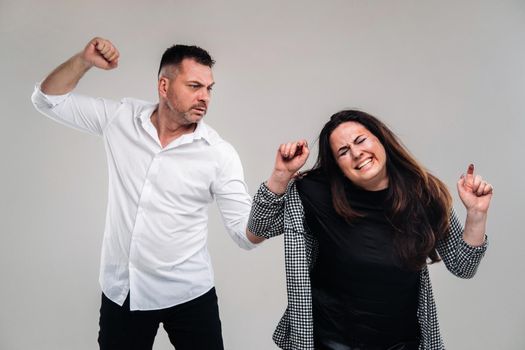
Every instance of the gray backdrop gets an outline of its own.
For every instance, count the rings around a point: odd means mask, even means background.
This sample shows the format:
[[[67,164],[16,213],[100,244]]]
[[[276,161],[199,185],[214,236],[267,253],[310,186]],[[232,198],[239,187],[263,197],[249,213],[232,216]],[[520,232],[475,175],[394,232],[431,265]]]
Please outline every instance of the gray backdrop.
[[[488,226],[491,247],[474,280],[455,279],[441,264],[431,268],[443,335],[449,349],[525,349],[525,293],[523,251],[525,243],[522,226],[523,172],[525,85],[525,0],[501,0],[487,1],[240,1],[136,1],[124,0],[58,1],[0,0],[0,74],[2,81],[1,173],[0,294],[0,349],[96,349],[99,301],[98,268],[105,213],[107,182],[103,141],[56,124],[35,112],[29,100],[34,84],[97,35],[111,39],[121,52],[120,68],[111,72],[91,71],[77,88],[80,92],[117,99],[127,96],[156,101],[156,70],[163,50],[174,43],[194,43],[208,49],[216,59],[215,78],[217,83],[207,121],[239,150],[251,194],[270,173],[276,148],[280,142],[303,137],[313,143],[324,122],[334,111],[353,106],[377,115],[395,130],[415,156],[449,185],[461,215],[465,213],[456,195],[455,183],[470,161],[496,186]],[[226,236],[216,210],[212,207],[209,244],[215,268],[226,349],[276,349],[270,336],[286,304],[282,237],[270,240],[253,252],[242,251]],[[164,330],[160,330],[154,349],[170,349]]]

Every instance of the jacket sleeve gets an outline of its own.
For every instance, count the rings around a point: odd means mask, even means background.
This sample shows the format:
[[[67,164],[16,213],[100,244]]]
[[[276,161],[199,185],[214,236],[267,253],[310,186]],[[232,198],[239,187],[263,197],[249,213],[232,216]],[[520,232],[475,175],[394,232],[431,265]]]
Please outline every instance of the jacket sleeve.
[[[483,245],[476,247],[471,246],[463,240],[463,227],[458,218],[454,210],[452,210],[450,220],[449,233],[446,238],[438,242],[436,248],[439,254],[446,266],[448,270],[458,277],[463,278],[472,278],[475,274],[488,246],[488,241],[486,236]]]
[[[287,194],[281,195],[277,195],[270,191],[266,185],[262,183],[254,197],[248,223],[248,229],[254,234],[261,237],[268,238],[277,236],[283,233],[284,229],[284,212]]]

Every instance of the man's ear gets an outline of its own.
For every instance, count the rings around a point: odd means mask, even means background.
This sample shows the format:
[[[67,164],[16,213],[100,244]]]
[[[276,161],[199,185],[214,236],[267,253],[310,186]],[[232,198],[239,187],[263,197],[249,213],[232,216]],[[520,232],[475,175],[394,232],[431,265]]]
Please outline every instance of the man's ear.
[[[167,93],[168,86],[169,82],[169,78],[168,78],[164,76],[160,76],[158,82],[158,90],[159,96],[166,97]]]

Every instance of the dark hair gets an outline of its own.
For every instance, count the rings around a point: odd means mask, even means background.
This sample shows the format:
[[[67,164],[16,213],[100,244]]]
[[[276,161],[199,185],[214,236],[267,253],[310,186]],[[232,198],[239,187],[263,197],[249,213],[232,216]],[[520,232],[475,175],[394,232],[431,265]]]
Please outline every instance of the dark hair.
[[[330,136],[335,129],[343,123],[352,121],[361,124],[377,137],[385,149],[387,173],[389,177],[389,185],[386,201],[387,205],[386,214],[394,229],[394,243],[397,254],[406,267],[416,270],[422,269],[430,258],[430,263],[441,261],[436,251],[436,242],[446,236],[449,226],[449,218],[452,205],[452,200],[449,192],[444,183],[424,169],[415,159],[392,131],[383,123],[373,116],[361,111],[353,110],[343,110],[333,115],[323,128],[319,137],[319,152],[317,161],[312,170],[321,171],[326,175],[330,183],[333,205],[337,213],[345,218],[348,223],[358,219],[364,216],[351,208],[344,191],[345,182],[351,181],[346,178],[336,162],[330,146]]]
[[[212,68],[215,62],[206,50],[194,45],[190,46],[186,45],[173,45],[165,51],[162,56],[158,72],[159,76],[163,67],[168,65],[179,66],[181,62],[185,59],[193,59],[198,63]]]

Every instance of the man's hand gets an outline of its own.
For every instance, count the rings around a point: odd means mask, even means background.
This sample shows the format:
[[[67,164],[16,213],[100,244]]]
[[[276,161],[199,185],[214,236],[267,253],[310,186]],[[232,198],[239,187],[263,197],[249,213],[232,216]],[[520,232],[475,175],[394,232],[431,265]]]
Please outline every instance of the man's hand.
[[[108,70],[116,68],[118,65],[119,53],[115,46],[108,40],[99,37],[95,37],[88,43],[80,55],[85,62],[90,67],[94,66],[98,68]]]
[[[101,69],[108,70],[118,67],[119,52],[112,43],[108,40],[97,37],[89,42],[84,49],[59,66],[45,78],[41,85],[42,92],[49,95],[63,95],[73,90],[83,76],[90,68],[94,66]]]

